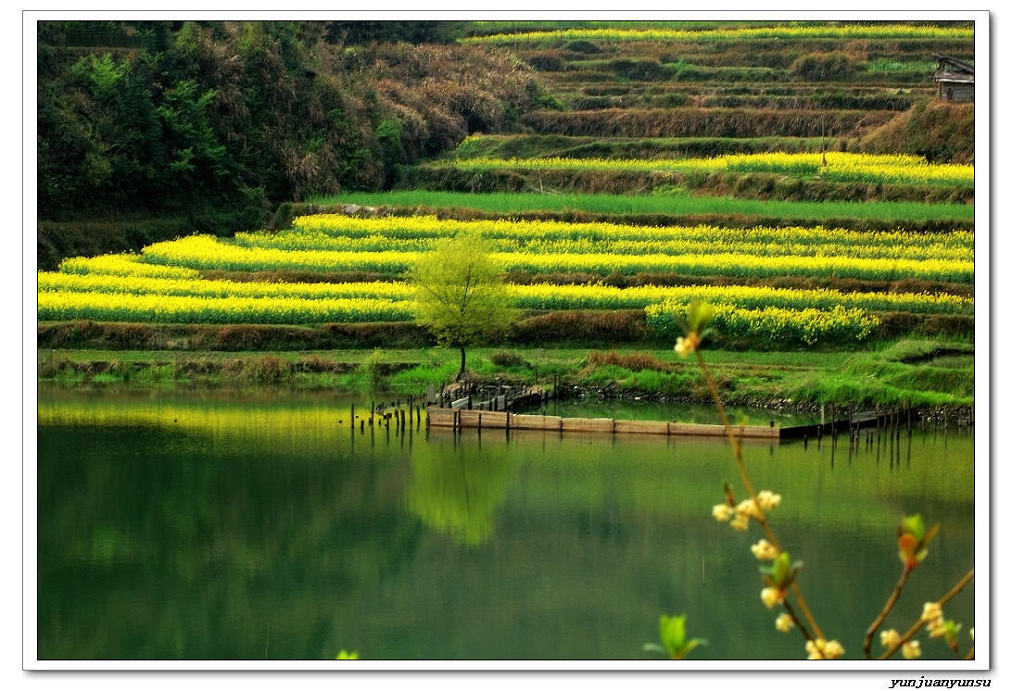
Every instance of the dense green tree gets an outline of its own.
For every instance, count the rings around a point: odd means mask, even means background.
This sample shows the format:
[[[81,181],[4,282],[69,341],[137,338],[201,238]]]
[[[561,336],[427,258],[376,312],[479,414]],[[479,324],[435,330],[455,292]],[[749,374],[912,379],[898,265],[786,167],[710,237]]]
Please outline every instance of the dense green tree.
[[[455,236],[435,242],[430,252],[422,253],[408,275],[415,288],[416,322],[430,329],[441,342],[460,350],[460,367],[457,378],[462,378],[466,371],[466,348],[480,338],[506,329],[516,317],[510,299],[505,290],[503,270],[493,259],[493,247],[489,241],[477,235],[463,232]]]

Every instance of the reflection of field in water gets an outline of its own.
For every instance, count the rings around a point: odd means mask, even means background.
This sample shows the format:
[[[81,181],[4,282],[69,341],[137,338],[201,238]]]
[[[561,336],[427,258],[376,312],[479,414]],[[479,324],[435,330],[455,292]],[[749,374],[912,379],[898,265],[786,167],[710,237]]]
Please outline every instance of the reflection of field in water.
[[[678,438],[487,431],[398,433],[393,425],[353,436],[349,430],[350,401],[330,395],[302,393],[69,391],[42,386],[39,407],[39,653],[47,658],[331,658],[343,647],[376,658],[642,658],[642,644],[655,639],[658,615],[687,612],[690,631],[711,641],[694,658],[804,658],[802,639],[775,633],[772,613],[759,602],[760,579],[748,547],[760,533],[736,533],[709,517],[725,479],[739,485],[727,442]],[[820,445],[751,443],[744,450],[755,483],[784,495],[771,520],[793,557],[805,560],[802,583],[823,629],[857,658],[862,634],[899,576],[894,527],[902,513],[922,512],[927,522],[942,521],[942,530],[925,565],[913,575],[889,624],[903,630],[919,615],[921,603],[939,597],[971,566],[973,555],[973,445],[968,435],[917,430],[894,445]],[[972,626],[972,586],[945,609],[947,614]],[[923,637],[924,656],[947,658],[943,643]]]

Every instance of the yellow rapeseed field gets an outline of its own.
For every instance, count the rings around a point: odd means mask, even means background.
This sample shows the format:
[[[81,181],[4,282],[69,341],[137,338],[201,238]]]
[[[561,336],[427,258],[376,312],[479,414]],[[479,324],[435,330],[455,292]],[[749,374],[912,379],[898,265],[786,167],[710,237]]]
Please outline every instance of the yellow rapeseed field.
[[[686,41],[701,42],[722,40],[778,39],[782,40],[828,38],[910,38],[960,39],[973,37],[973,29],[968,27],[947,27],[905,24],[818,24],[796,23],[759,27],[737,27],[725,29],[667,29],[575,28],[533,32],[504,33],[458,39],[464,43],[492,43],[511,44],[525,42],[540,42],[564,40],[617,41]]]
[[[479,157],[454,161],[454,167],[467,170],[506,169],[519,170],[656,171],[694,171],[767,172],[799,177],[812,177],[841,182],[912,184],[936,184],[971,188],[975,179],[973,165],[931,164],[922,157],[907,155],[884,155],[843,152],[827,152],[824,166],[821,153],[793,153],[771,152],[751,154],[732,154],[710,158],[630,159],[565,158],[556,157],[499,159]]]

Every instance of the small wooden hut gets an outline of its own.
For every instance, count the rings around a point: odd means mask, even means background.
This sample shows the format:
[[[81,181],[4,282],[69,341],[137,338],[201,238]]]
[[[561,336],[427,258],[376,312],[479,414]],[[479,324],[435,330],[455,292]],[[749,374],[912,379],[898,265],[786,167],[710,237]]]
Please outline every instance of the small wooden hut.
[[[974,102],[974,67],[960,60],[940,54],[932,54],[939,64],[933,77],[937,87],[937,97],[943,100],[955,102]]]

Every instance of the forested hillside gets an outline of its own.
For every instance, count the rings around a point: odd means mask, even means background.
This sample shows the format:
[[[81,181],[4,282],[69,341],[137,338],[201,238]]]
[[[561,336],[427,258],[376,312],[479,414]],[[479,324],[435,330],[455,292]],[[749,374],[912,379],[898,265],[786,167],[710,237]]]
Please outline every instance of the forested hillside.
[[[351,189],[377,189],[395,181],[398,166],[448,150],[474,131],[494,132],[509,128],[526,110],[538,104],[541,95],[529,66],[512,58],[504,48],[442,43],[445,26],[432,23],[230,22],[44,22],[39,24],[38,75],[39,220],[75,223],[40,223],[40,264],[55,263],[62,255],[136,246],[185,229],[220,233],[259,226],[276,203]],[[68,231],[83,220],[100,219],[106,224],[122,218],[145,218],[146,223],[132,225],[133,243],[115,228],[92,228],[75,239]],[[395,41],[402,38],[429,40],[423,45]],[[159,224],[146,220],[153,214],[163,217]],[[94,245],[74,248],[75,241]]]

